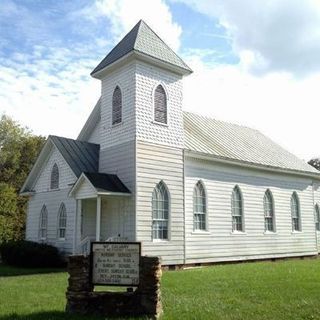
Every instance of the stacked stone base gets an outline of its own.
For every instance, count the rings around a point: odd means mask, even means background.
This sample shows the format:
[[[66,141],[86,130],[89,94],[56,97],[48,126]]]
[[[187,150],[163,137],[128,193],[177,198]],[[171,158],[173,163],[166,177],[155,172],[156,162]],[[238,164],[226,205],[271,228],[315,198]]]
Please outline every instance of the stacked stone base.
[[[140,284],[134,292],[94,292],[93,287],[90,282],[89,273],[89,258],[82,256],[71,256],[68,263],[69,281],[68,289],[66,295],[67,299],[66,312],[85,315],[96,315],[108,317],[119,316],[136,316],[145,315],[151,318],[158,319],[162,312],[160,282],[162,273],[160,259],[157,257],[141,257],[140,264]]]

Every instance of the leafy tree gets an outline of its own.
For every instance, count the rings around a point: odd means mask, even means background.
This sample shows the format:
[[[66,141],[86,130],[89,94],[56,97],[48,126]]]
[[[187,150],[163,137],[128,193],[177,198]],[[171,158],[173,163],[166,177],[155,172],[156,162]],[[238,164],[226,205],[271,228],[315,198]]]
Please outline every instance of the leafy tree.
[[[29,129],[20,126],[20,124],[3,114],[0,120],[0,243],[12,239],[16,240],[24,238],[25,222],[27,198],[19,196],[19,191],[32,167],[45,141],[44,137],[33,135]]]

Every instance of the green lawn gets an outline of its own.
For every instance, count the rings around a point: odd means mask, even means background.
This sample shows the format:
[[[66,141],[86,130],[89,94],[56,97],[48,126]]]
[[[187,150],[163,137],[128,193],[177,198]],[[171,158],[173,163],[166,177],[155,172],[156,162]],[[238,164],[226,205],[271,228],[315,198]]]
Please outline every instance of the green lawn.
[[[320,259],[297,260],[224,265],[181,271],[174,271],[164,272],[162,280],[162,295],[164,307],[164,319],[268,319],[285,320],[298,319],[320,319]],[[66,272],[57,272],[34,274],[34,270],[10,268],[0,265],[0,320],[20,320],[24,319],[37,320],[44,319],[48,320],[59,319],[102,319],[93,317],[72,317],[64,313],[67,276]]]

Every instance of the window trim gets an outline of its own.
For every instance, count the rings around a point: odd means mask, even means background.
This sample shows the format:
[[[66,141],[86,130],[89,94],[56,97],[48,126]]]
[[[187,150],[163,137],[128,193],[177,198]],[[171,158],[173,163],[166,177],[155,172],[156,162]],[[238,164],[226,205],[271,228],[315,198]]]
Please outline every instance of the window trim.
[[[292,233],[301,233],[302,231],[302,224],[301,215],[300,202],[299,197],[296,191],[294,191],[291,196],[290,200],[290,204],[291,220]],[[293,215],[292,200],[295,199],[296,203],[297,210],[298,216],[298,229],[296,229],[294,228],[293,219],[294,219]]]
[[[275,206],[273,194],[269,188],[265,191],[263,199],[264,222],[264,233],[267,234],[272,234],[276,233],[276,221],[275,210]],[[271,196],[270,197],[272,213],[272,230],[267,230],[266,227],[266,211],[265,200],[267,195]]]
[[[169,127],[169,105],[169,97],[168,92],[165,85],[161,82],[158,82],[154,87],[152,93],[152,123],[163,126],[164,127]],[[155,119],[155,98],[156,90],[160,85],[163,89],[166,97],[166,122],[160,122]]]
[[[39,239],[43,241],[44,241],[47,239],[48,223],[48,211],[46,205],[44,204],[41,209],[39,217]],[[43,231],[45,232],[45,236],[41,236],[43,235]],[[45,214],[45,220],[43,216],[43,215]],[[43,225],[43,221],[45,221],[44,226]]]
[[[315,207],[314,211],[315,209],[315,226],[316,232],[320,232],[320,208],[318,203],[316,203],[314,209]]]
[[[171,227],[171,198],[169,190],[166,184],[163,180],[160,180],[155,186],[153,189],[151,199],[151,210],[152,208],[151,216],[151,238],[153,242],[166,242],[170,241],[171,237],[171,231],[170,233]],[[163,186],[167,194],[168,200],[168,217],[167,219],[154,219],[154,209],[153,202],[154,204],[153,195],[155,191],[160,185],[164,185]],[[154,220],[159,221],[167,221],[167,238],[154,238]]]
[[[112,93],[111,104],[111,123],[112,127],[116,127],[122,124],[123,122],[123,96],[121,88],[122,87],[118,84],[117,83]],[[117,89],[119,89],[120,93],[121,104],[120,107],[120,121],[114,123],[114,95]]]
[[[60,205],[58,212],[57,230],[57,236],[58,240],[63,241],[65,241],[66,237],[67,225],[67,214],[66,207],[63,201]],[[64,217],[65,222],[65,226],[63,227],[61,227],[61,216],[64,212],[65,218]],[[64,237],[60,237],[61,232],[59,231],[64,230]]]
[[[201,233],[208,232],[209,228],[208,227],[208,200],[207,191],[204,182],[200,179],[194,184],[193,191],[193,233]],[[204,203],[205,209],[204,213],[202,213],[204,216],[205,229],[196,229],[195,226],[195,191],[198,185],[199,185],[203,188],[204,196]]]
[[[245,224],[244,213],[244,201],[242,192],[240,187],[238,186],[240,185],[235,185],[233,189],[232,188],[231,199],[231,214],[232,234],[246,234]],[[233,220],[234,214],[233,215],[234,210],[233,199],[233,195],[235,191],[238,191],[240,196],[241,204],[241,230],[234,229],[234,224]]]

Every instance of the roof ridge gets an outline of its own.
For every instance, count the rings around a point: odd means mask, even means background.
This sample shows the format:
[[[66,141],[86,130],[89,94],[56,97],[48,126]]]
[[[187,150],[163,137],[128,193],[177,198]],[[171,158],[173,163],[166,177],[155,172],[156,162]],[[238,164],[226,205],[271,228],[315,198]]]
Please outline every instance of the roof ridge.
[[[74,139],[66,137],[59,136],[55,135],[50,135],[49,134],[48,139],[53,137],[54,138],[69,140],[76,141],[76,142],[85,143],[87,144],[100,146],[100,144],[89,142],[84,140]]]

